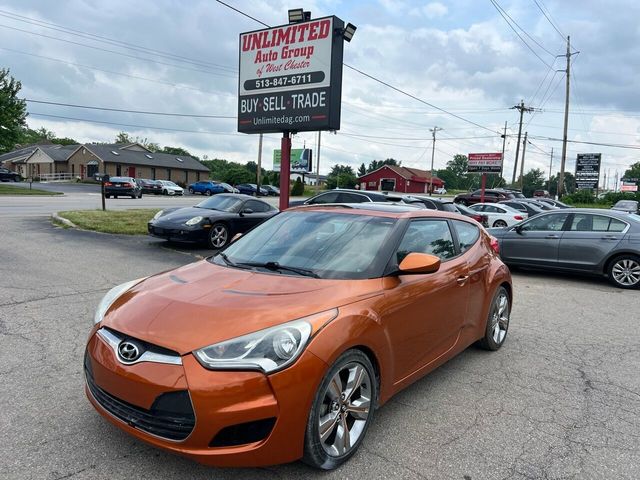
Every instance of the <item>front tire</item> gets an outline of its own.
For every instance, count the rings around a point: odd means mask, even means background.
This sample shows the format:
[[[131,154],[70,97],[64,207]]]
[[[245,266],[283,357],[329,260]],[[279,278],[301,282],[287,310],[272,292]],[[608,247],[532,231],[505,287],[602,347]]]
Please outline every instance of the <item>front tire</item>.
[[[220,249],[224,247],[228,243],[230,235],[229,234],[229,229],[226,224],[220,223],[215,223],[211,228],[207,237],[208,241],[208,246],[212,249]]]
[[[499,228],[502,227],[506,227],[507,225],[507,223],[503,220],[497,220],[493,223],[493,227]]]
[[[633,255],[622,255],[611,261],[608,270],[608,277],[611,283],[618,288],[629,289],[635,289],[640,288],[640,257]]]
[[[353,349],[346,352],[339,357],[323,378],[314,399],[306,427],[303,461],[313,467],[325,470],[335,469],[355,454],[364,437],[373,417],[378,385],[374,369],[368,357],[362,351]]]
[[[484,349],[494,351],[499,349],[505,341],[509,325],[510,317],[510,302],[509,295],[505,287],[499,287],[494,296],[489,311],[484,337],[478,342],[480,347]]]

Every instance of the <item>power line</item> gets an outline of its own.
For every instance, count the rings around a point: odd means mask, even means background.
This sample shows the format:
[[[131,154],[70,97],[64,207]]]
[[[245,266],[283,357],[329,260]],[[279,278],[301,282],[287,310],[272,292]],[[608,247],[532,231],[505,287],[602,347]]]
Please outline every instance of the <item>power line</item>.
[[[566,38],[566,37],[559,29],[551,19],[550,14],[548,15],[537,0],[534,0],[534,2],[547,20],[554,29],[560,36],[563,40],[563,42]]]
[[[211,62],[192,59],[187,57],[122,41],[115,39],[78,30],[72,28],[22,15],[0,9],[0,16],[14,20],[30,24],[44,28],[88,39],[93,41],[97,41],[128,49],[145,53],[150,53],[154,55],[191,64],[197,66],[201,66],[205,68],[221,68],[233,72],[237,72],[237,68],[233,68],[223,65]]]
[[[507,11],[498,4],[497,0],[492,0],[492,3],[502,11],[521,31],[539,47],[548,54],[553,57],[556,56],[548,50],[542,45],[533,37],[516,22],[507,12]]]
[[[549,68],[553,68],[530,46],[518,32],[510,23],[502,12],[500,8],[494,0],[490,0],[490,1],[494,7],[502,17],[505,21],[518,37],[533,54],[545,65]]]
[[[1,47],[0,50],[3,50],[18,54],[25,55],[56,62],[72,66],[93,70],[101,72],[150,82],[194,91],[214,95],[223,95],[222,93],[203,90],[185,85],[134,75],[100,68],[92,66],[71,62],[57,58],[45,56],[23,51]]]
[[[85,109],[94,110],[118,112],[163,116],[180,117],[201,118],[224,119],[237,119],[237,116],[209,115],[160,112],[135,110],[121,109],[117,108],[103,107],[83,105],[63,103],[48,101],[29,99],[24,99],[26,102],[31,103],[51,105]]]
[[[135,59],[139,61],[144,61],[191,71],[217,76],[229,78],[235,78],[235,75],[227,75],[220,73],[187,67],[151,59],[103,48],[69,40],[60,38],[53,36],[9,26],[4,24],[0,24],[0,27],[32,35],[50,39],[74,45],[122,56]]]
[[[375,77],[355,67],[345,63],[343,63],[344,66],[399,93],[400,93],[428,106],[463,121],[496,134],[498,133],[484,126],[448,111],[411,94],[382,80]],[[220,0],[215,0],[219,3],[233,10],[242,15],[255,21],[268,28],[271,26],[234,7]]]

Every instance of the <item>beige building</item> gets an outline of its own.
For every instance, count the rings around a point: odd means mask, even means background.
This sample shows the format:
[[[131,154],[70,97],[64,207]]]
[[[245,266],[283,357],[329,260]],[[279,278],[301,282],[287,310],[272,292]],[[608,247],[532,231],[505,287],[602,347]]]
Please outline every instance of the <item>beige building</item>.
[[[187,156],[153,152],[138,144],[123,145],[119,144],[86,144],[78,146],[74,152],[68,157],[66,171],[83,179],[91,178],[97,173],[105,173],[111,176],[127,176],[137,178],[142,178],[166,180],[187,184],[207,178],[210,170],[193,157]]]

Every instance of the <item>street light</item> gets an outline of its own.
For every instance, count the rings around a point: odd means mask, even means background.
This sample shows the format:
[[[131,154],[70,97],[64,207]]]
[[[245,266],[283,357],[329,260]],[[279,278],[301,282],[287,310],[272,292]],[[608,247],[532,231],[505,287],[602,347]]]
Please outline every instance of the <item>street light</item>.
[[[348,42],[350,42],[354,35],[357,28],[356,26],[350,23],[347,23],[346,27],[344,29],[342,34],[344,39]]]
[[[301,8],[296,9],[292,9],[288,10],[289,23],[292,24],[310,20],[311,16],[311,11],[305,11]]]

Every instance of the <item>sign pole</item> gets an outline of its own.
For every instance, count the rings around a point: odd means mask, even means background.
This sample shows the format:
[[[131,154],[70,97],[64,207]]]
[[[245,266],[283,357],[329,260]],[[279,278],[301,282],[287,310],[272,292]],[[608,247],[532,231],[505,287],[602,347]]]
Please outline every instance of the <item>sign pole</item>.
[[[257,173],[256,178],[257,182],[256,196],[260,196],[260,190],[262,181],[261,174],[262,147],[263,141],[263,134],[260,132],[259,137],[258,157],[257,166]]]
[[[280,186],[279,209],[284,210],[289,207],[290,183],[290,165],[291,143],[290,132],[284,130],[281,142],[281,156],[280,179]]]
[[[105,199],[105,182],[104,175],[101,179],[101,196],[102,210],[104,211],[106,210]]]
[[[482,173],[481,180],[481,203],[484,203],[485,196],[486,182],[487,175],[486,173]]]

